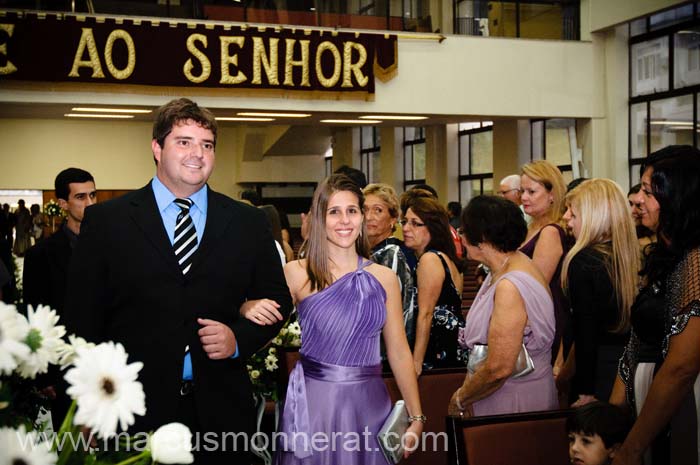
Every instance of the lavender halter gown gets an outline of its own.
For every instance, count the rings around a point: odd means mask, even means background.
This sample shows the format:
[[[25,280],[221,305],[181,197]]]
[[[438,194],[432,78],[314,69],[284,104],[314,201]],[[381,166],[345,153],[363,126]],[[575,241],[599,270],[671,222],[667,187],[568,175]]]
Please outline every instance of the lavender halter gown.
[[[357,464],[388,464],[379,448],[376,435],[391,410],[391,401],[381,376],[380,335],[386,318],[385,291],[376,278],[364,268],[372,262],[359,259],[357,270],[345,275],[323,290],[306,298],[297,305],[302,332],[301,360],[291,373],[279,431],[284,434],[278,439],[275,463],[280,464],[348,465]]]
[[[536,279],[521,271],[511,271],[503,275],[492,284],[490,274],[484,281],[467,316],[465,327],[462,333],[463,343],[471,350],[475,344],[487,344],[489,327],[494,305],[494,297],[496,285],[501,279],[506,279],[516,286],[525,304],[525,308],[528,318],[528,325],[524,328],[523,341],[533,361],[535,367],[533,372],[520,378],[509,378],[499,389],[489,396],[473,404],[473,411],[475,416],[515,413],[556,409],[558,405],[551,363],[551,347],[555,332],[555,318],[552,298],[549,293]]]

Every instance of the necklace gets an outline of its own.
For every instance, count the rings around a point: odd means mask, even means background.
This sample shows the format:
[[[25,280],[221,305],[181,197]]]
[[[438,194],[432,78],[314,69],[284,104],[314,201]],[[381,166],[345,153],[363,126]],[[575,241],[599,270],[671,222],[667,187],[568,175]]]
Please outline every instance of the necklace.
[[[503,270],[504,270],[509,260],[514,254],[512,253],[508,255],[502,263],[498,270],[492,270],[491,283],[493,283],[496,279],[496,277],[501,275]]]

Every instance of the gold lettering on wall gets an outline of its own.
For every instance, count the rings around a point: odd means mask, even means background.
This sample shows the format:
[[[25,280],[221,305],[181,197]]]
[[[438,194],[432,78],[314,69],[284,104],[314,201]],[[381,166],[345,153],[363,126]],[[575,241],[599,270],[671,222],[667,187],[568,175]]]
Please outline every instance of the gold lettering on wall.
[[[191,34],[186,41],[187,50],[199,61],[202,71],[199,76],[195,76],[191,73],[194,66],[192,59],[188,59],[183,67],[183,72],[185,76],[189,81],[197,84],[205,81],[211,76],[211,62],[205,54],[196,47],[196,42],[200,42],[206,50],[208,45],[207,36],[200,34]]]
[[[285,75],[284,86],[294,86],[292,70],[294,66],[302,66],[302,75],[301,86],[310,87],[309,76],[309,40],[300,40],[299,42],[301,46],[301,60],[294,60],[294,44],[297,42],[296,39],[285,39],[286,46],[285,69]]]
[[[0,75],[7,75],[17,71],[16,66],[8,59],[5,66],[0,67]],[[5,31],[10,38],[13,34],[14,28],[14,24],[0,24],[0,30]],[[5,43],[0,46],[0,54],[7,56],[7,44]]]
[[[252,84],[261,84],[261,67],[264,68],[267,79],[270,85],[279,85],[278,70],[278,48],[279,38],[270,38],[270,52],[268,56],[262,37],[253,37],[253,75]]]
[[[105,63],[108,70],[113,77],[120,80],[126,79],[131,76],[135,68],[136,60],[136,53],[133,40],[129,33],[121,29],[118,29],[111,32],[107,39],[105,47]],[[126,67],[121,70],[117,69],[113,62],[112,55],[114,44],[116,40],[123,40],[127,48],[127,53],[128,59]]]
[[[322,86],[329,88],[337,84],[340,77],[342,64],[340,53],[337,47],[331,42],[325,41],[320,43],[317,49],[315,68],[317,77]],[[323,52],[330,51],[333,56],[334,67],[332,76],[328,78],[323,74],[322,63],[321,61]]]
[[[74,59],[72,68],[68,76],[71,77],[79,77],[78,69],[82,67],[87,67],[93,69],[91,78],[105,78],[101,65],[93,33],[91,28],[82,28],[82,33]],[[89,60],[82,60],[86,48],[89,56]]]
[[[341,87],[353,87],[352,82],[352,74],[355,78],[360,87],[365,87],[369,81],[368,77],[362,74],[361,68],[365,63],[367,59],[367,51],[363,45],[352,41],[344,42],[344,57],[343,82]],[[355,49],[359,52],[359,59],[356,63],[352,63],[352,50]]]
[[[220,84],[239,84],[247,80],[247,76],[239,70],[235,76],[230,76],[230,65],[238,66],[238,54],[230,55],[230,45],[234,44],[241,48],[243,47],[246,38],[242,36],[221,36],[220,39],[221,47],[220,51],[221,55],[221,75]]]

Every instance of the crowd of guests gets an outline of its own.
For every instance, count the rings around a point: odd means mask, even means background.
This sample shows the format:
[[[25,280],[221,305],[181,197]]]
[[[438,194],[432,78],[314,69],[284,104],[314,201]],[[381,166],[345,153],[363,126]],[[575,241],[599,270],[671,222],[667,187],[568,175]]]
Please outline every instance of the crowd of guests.
[[[568,424],[571,460],[580,464],[698,463],[697,431],[700,420],[700,220],[700,150],[686,146],[672,146],[651,154],[640,169],[641,184],[625,195],[618,184],[606,179],[579,180],[567,187],[561,172],[548,161],[533,161],[499,183],[498,196],[476,196],[463,209],[452,201],[446,209],[431,186],[419,185],[399,195],[389,184],[368,184],[361,172],[345,167],[320,184],[301,228],[305,241],[297,258],[293,252],[287,218],[250,191],[241,196],[259,211],[241,210],[252,218],[266,218],[290,294],[268,299],[259,291],[240,306],[240,315],[255,326],[278,325],[287,318],[293,300],[302,329],[301,361],[292,373],[280,430],[290,433],[325,431],[333,425],[377,431],[392,408],[381,378],[381,368],[392,370],[411,417],[411,432],[420,433],[425,421],[415,381],[432,369],[464,368],[464,382],[445,403],[447,413],[464,417],[546,410],[572,406],[578,409]],[[39,276],[50,268],[32,263],[49,260],[55,238],[30,248],[18,228],[30,234],[34,219],[23,203],[13,217],[15,254],[27,256],[25,302],[49,303],[60,310],[65,298],[66,272]],[[58,234],[63,234],[68,261],[77,241],[85,209],[95,201],[94,180],[86,171],[71,169],[60,193],[69,218]],[[486,275],[470,309],[462,310],[465,260],[479,261]],[[277,457],[277,463],[296,463],[310,455],[301,444],[291,444]],[[170,125],[184,131],[216,131],[204,112],[205,125],[189,116]],[[366,457],[325,454],[313,462],[376,463],[376,451]],[[164,179],[177,188],[180,179],[160,164],[152,187]],[[55,280],[55,296],[39,295],[36,283]],[[154,137],[154,156],[164,158],[168,145]],[[227,358],[239,357],[238,345],[223,352]],[[206,193],[206,177],[195,184]],[[244,347],[248,356],[259,339]],[[201,146],[213,153],[209,138]]]

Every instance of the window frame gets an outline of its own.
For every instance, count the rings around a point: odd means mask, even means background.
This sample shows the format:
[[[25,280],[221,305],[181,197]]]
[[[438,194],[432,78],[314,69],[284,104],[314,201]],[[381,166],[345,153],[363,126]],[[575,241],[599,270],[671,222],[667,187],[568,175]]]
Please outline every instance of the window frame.
[[[480,126],[476,128],[458,130],[458,148],[457,152],[458,156],[458,173],[457,182],[458,200],[460,204],[464,204],[466,199],[462,199],[462,190],[461,186],[463,181],[479,181],[479,193],[475,195],[482,195],[484,192],[484,182],[489,179],[493,180],[493,172],[474,174],[472,172],[472,135],[489,132],[493,132],[493,124],[485,125],[483,121],[480,121]],[[463,174],[462,158],[462,147],[461,138],[465,136],[469,136],[468,152],[467,159],[468,161],[467,174]]]
[[[403,135],[402,153],[403,159],[403,173],[404,177],[403,184],[404,190],[408,190],[412,186],[420,184],[425,184],[426,180],[425,178],[414,178],[414,165],[413,161],[414,151],[413,146],[426,143],[425,131],[425,127],[413,127],[419,133],[419,137],[411,140],[406,140],[406,127],[402,127]],[[410,146],[411,148],[411,152],[410,163],[407,163],[406,149]],[[410,169],[410,179],[408,175]]]

